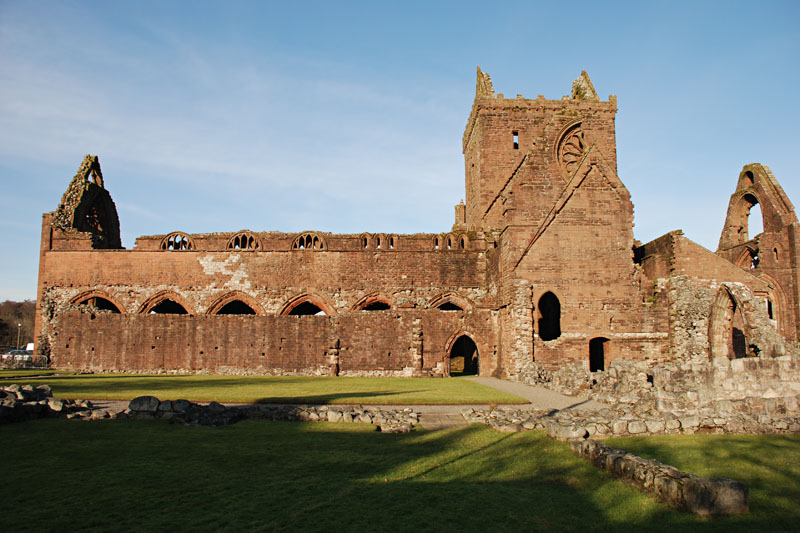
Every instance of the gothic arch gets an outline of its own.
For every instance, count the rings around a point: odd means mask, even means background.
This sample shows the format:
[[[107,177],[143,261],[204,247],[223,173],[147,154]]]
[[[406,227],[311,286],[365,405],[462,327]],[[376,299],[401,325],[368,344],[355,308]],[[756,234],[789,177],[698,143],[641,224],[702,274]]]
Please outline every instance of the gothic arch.
[[[126,309],[122,306],[114,299],[102,291],[96,290],[86,292],[82,293],[75,297],[70,302],[70,304],[76,306],[87,304],[94,306],[101,310],[106,310],[115,313],[124,314]],[[101,302],[92,302],[89,300],[101,300]],[[110,309],[111,306],[116,309]]]
[[[556,137],[557,141],[554,146],[554,157],[566,174],[567,176],[571,176],[577,169],[585,153],[588,148],[588,144],[584,136],[581,119],[571,122],[563,127],[560,134]]]
[[[174,291],[165,290],[158,292],[145,301],[145,303],[141,305],[138,311],[139,314],[150,314],[156,307],[165,302],[170,301],[182,307],[186,314],[191,315],[196,314],[193,308],[188,304],[184,298]],[[179,314],[185,314],[183,313],[176,313]]]
[[[429,301],[428,308],[436,308],[447,311],[450,310],[459,310],[464,311],[472,309],[473,303],[468,299],[454,292],[447,292],[436,296]]]
[[[772,277],[765,273],[760,273],[758,276],[768,284],[767,307],[767,314],[769,318],[775,321],[776,328],[783,336],[791,337],[791,332],[787,330],[790,319],[788,315],[790,309],[786,295],[780,284]]]
[[[233,292],[226,293],[216,299],[208,308],[206,314],[213,315],[220,314],[220,312],[226,305],[231,304],[237,301],[241,302],[250,308],[255,315],[264,315],[265,313],[264,309],[252,297],[241,291],[231,291]]]
[[[161,250],[195,250],[195,244],[191,236],[183,232],[176,231],[169,234],[162,241],[160,247]]]
[[[749,235],[748,220],[751,209],[756,205],[760,206],[763,222],[763,233],[775,233],[783,231],[786,226],[797,222],[797,218],[792,205],[779,183],[769,168],[765,165],[754,163],[744,166],[739,176],[736,189],[730,198],[725,224],[719,241],[718,252],[725,252],[752,239],[756,235]],[[722,255],[732,261],[730,254]]]
[[[233,235],[229,240],[226,246],[226,249],[231,250],[260,250],[262,247],[261,241],[259,237],[250,231],[244,230]]]
[[[333,315],[333,307],[326,303],[324,299],[317,295],[312,293],[304,293],[293,298],[286,302],[279,312],[279,315],[293,315],[299,308],[305,304],[313,305],[326,315]]]
[[[730,359],[747,357],[747,339],[751,338],[751,333],[741,304],[727,287],[721,286],[712,306],[709,327],[709,346],[710,358],[726,358]]]
[[[551,291],[547,291],[539,297],[536,307],[538,316],[537,325],[537,332],[541,340],[546,341],[555,340],[561,336],[561,304],[559,298]]]
[[[752,270],[758,267],[760,260],[758,247],[751,245],[747,245],[743,247],[734,263],[741,268]]]
[[[362,298],[350,308],[354,311],[361,311],[365,310],[369,311],[374,310],[387,310],[392,308],[393,306],[392,300],[382,293],[377,293],[372,293]]]
[[[297,236],[293,242],[292,246],[292,250],[322,250],[326,249],[326,244],[323,238],[317,232],[306,232]]]
[[[467,330],[463,329],[450,336],[445,345],[445,375],[450,376],[455,372],[466,374],[480,375],[480,350],[473,334]],[[463,362],[455,361],[453,359],[464,358]],[[454,364],[457,365],[455,371],[450,370]],[[458,372],[458,368],[463,369]]]

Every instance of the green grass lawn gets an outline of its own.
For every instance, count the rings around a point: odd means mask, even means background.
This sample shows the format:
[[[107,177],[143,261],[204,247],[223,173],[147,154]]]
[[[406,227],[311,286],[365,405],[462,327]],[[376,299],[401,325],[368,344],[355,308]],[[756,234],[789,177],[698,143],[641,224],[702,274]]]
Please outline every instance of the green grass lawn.
[[[152,395],[162,399],[186,399],[192,401],[208,401],[254,403],[311,403],[332,404],[339,403],[382,404],[448,404],[527,403],[525,399],[461,378],[440,379],[432,378],[303,377],[299,376],[222,376],[218,375],[152,376],[113,374],[90,375],[56,375],[42,379],[0,380],[0,383],[45,383],[51,386],[55,397],[77,399],[129,400],[142,395]]]
[[[2,385],[4,379],[11,379],[21,377],[36,376],[40,376],[44,375],[47,376],[61,374],[71,374],[71,372],[46,369],[0,369],[0,385]]]
[[[606,439],[605,443],[623,448],[642,457],[655,459],[685,471],[707,477],[725,477],[744,482],[750,489],[750,515],[730,518],[730,524],[750,524],[756,521],[764,525],[758,528],[762,531],[800,531],[800,435],[675,435],[669,436],[635,437]]]
[[[503,434],[478,425],[434,432],[419,431],[403,435],[378,433],[370,425],[246,421],[222,428],[189,428],[158,421],[94,421],[42,420],[0,427],[3,449],[3,479],[9,484],[0,501],[0,531],[215,530],[412,531],[642,531],[744,525],[748,522],[704,519],[675,512],[597,470],[570,452],[569,447],[538,432]]]

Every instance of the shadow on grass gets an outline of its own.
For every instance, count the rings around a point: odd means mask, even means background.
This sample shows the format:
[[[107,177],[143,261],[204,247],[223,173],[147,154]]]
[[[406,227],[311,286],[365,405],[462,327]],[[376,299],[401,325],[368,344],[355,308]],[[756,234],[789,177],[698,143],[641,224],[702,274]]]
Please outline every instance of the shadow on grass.
[[[371,405],[393,405],[392,401],[364,401],[364,399],[372,399],[383,398],[425,392],[423,391],[404,391],[400,392],[386,391],[375,391],[371,392],[333,393],[300,396],[295,396],[287,397],[283,396],[275,397],[266,397],[257,399],[254,403],[262,403],[279,404],[283,403],[300,404],[344,404],[363,403]]]
[[[800,435],[675,435],[643,438],[638,437],[614,439],[612,443],[644,457],[653,458],[686,471],[708,477],[725,477],[744,482],[750,488],[750,508],[752,516],[767,519],[773,515],[780,517],[781,511],[800,510]],[[790,519],[776,520],[771,530],[797,530],[797,515]]]
[[[648,500],[633,489],[612,480],[570,453],[567,446],[535,433],[499,434],[480,426],[402,435],[379,434],[360,425],[247,422],[219,429],[182,427],[158,422],[122,422],[90,423],[55,420],[21,424],[4,429],[8,479],[47,479],[50,486],[60,488],[30,507],[27,491],[11,491],[0,502],[0,526],[4,530],[214,530],[289,530],[450,531],[487,530],[620,531],[663,530],[688,525],[694,529],[707,525],[695,517],[678,514]],[[34,454],[29,453],[28,442],[59,442]],[[81,495],[81,505],[75,505],[75,494]]]
[[[56,375],[41,379],[18,379],[13,382],[37,384],[46,383],[52,386],[55,395],[70,398],[109,399],[129,399],[143,395],[153,395],[163,399],[183,398],[194,401],[210,401],[250,403],[313,403],[428,404],[513,403],[514,397],[478,384],[462,381],[444,381],[439,379],[403,378],[372,378],[285,376],[274,376],[142,375],[99,374],[94,375],[60,376]]]

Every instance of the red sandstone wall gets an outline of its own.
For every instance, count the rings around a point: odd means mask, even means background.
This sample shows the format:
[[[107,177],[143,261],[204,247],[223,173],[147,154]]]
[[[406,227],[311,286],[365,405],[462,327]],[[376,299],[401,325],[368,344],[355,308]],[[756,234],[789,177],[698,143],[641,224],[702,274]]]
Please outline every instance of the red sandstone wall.
[[[416,346],[421,331],[423,342],[423,370],[432,375],[447,367],[448,349],[460,334],[468,334],[478,346],[482,374],[488,375],[493,369],[491,362],[497,342],[492,314],[488,311],[464,312],[430,310],[398,313],[393,311],[359,312],[338,316],[217,316],[88,314],[72,311],[60,317],[51,355],[54,366],[68,369],[160,371],[164,370],[271,373],[329,373],[329,349],[339,341],[339,363],[342,374],[374,373],[379,374],[401,373],[406,368],[416,366],[412,351]]]

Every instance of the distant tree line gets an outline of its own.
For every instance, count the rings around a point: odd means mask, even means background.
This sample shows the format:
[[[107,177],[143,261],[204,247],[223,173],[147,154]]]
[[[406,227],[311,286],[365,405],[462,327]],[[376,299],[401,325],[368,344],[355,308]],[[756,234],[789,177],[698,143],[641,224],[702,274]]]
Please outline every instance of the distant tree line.
[[[20,348],[24,348],[27,343],[33,342],[35,306],[35,301],[27,300],[22,302],[10,301],[8,300],[0,303],[0,345],[4,347],[16,347],[17,343],[17,335],[19,329],[19,342]],[[17,324],[21,324],[20,328]]]

